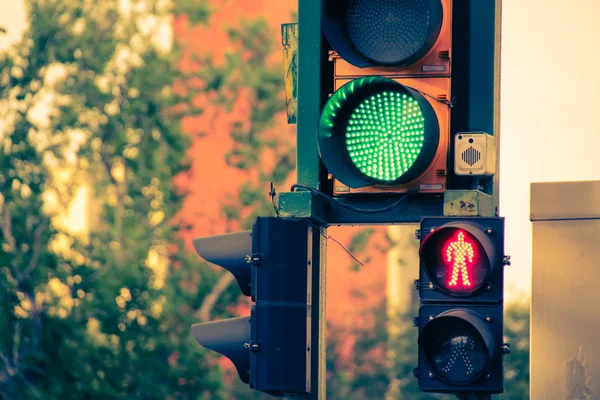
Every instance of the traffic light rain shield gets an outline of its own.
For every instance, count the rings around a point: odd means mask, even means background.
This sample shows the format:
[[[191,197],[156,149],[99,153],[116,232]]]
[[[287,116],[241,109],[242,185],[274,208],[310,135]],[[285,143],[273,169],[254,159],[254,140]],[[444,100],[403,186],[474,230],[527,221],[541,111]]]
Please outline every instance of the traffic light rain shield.
[[[201,323],[192,325],[192,333],[197,342],[201,345],[209,349],[217,352],[225,356],[231,360],[235,366],[242,381],[249,384],[250,355],[246,345],[250,341],[251,333],[250,316],[230,319],[205,323]]]
[[[357,67],[382,66],[391,66],[400,67],[412,64],[427,54],[439,37],[442,25],[443,15],[441,0],[323,0],[322,24],[324,32],[332,48],[344,59]]]
[[[414,180],[428,168],[436,154],[439,143],[439,126],[436,114],[431,105],[419,92],[390,79],[378,77],[366,77],[351,81],[339,89],[327,103],[321,116],[318,134],[318,140],[320,156],[328,170],[339,180],[350,187],[357,188],[375,184],[388,185],[400,185]]]
[[[201,257],[207,261],[223,267],[233,274],[237,281],[244,295],[251,296],[251,268],[246,260],[246,256],[250,254],[252,246],[252,231],[243,231],[241,232],[233,233],[196,239],[193,240],[193,244],[196,251]]]

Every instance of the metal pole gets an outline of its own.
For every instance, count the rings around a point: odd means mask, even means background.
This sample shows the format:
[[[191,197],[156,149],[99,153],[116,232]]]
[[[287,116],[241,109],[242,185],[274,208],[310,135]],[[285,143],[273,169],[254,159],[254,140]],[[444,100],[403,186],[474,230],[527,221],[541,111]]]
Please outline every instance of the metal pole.
[[[327,97],[321,81],[323,67],[328,61],[323,53],[321,23],[321,0],[298,0],[298,108],[297,131],[297,182],[318,188],[322,173],[315,132],[319,120],[322,107]],[[326,227],[314,228],[312,241],[313,257],[311,328],[311,393],[306,398],[313,400],[326,400],[326,394],[326,281]]]
[[[311,392],[307,399],[314,400],[326,400],[326,287],[327,257],[327,229],[314,227],[313,232],[312,244],[313,260],[312,285],[311,338],[312,349],[311,350]]]

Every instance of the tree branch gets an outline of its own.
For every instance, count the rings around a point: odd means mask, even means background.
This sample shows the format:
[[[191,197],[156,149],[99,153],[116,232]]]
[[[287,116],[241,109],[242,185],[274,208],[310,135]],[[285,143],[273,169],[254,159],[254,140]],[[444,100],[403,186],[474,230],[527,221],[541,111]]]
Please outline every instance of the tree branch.
[[[13,365],[16,367],[19,363],[19,351],[21,339],[21,326],[20,321],[17,321],[16,324],[15,329],[15,333],[13,339]],[[18,371],[18,368],[15,369]]]
[[[10,362],[8,358],[4,353],[0,351],[0,360],[1,358],[5,365],[4,374],[5,372],[6,376],[0,375],[0,381],[6,381],[11,377],[14,375],[14,371]]]
[[[9,358],[9,354],[5,354],[0,350],[0,359],[4,362],[5,366],[5,376],[0,375],[2,381],[7,381],[15,376],[19,373],[18,363],[19,357],[19,353],[21,330],[21,325],[19,321],[16,321],[15,332],[13,340],[13,347],[12,362]]]
[[[40,253],[41,245],[42,245],[41,241],[41,237],[42,233],[46,228],[46,224],[41,224],[34,230],[33,245],[33,253],[27,267],[23,273],[24,276],[28,276],[34,271],[38,264]]]
[[[210,315],[216,303],[222,294],[228,287],[234,279],[234,276],[228,272],[224,272],[221,276],[216,284],[213,288],[211,292],[204,298],[200,307],[198,313],[199,318],[203,321],[207,321],[210,319]]]
[[[15,252],[16,242],[12,234],[11,219],[11,215],[9,209],[5,207],[3,214],[2,224],[1,226],[3,235],[9,247],[7,251],[9,253]]]
[[[112,175],[111,168],[112,168],[109,160],[105,154],[101,151],[99,151],[100,157],[102,162],[106,169],[108,177],[112,184],[118,186],[118,182],[116,180]]]

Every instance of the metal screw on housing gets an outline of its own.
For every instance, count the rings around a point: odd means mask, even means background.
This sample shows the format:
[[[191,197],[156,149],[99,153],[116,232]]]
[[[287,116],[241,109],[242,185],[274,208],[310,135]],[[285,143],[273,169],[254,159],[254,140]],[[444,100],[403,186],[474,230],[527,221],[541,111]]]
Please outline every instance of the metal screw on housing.
[[[253,352],[258,352],[260,349],[260,344],[257,342],[246,342],[248,343],[244,343],[244,348],[247,349],[248,349]]]
[[[253,254],[249,255],[246,255],[245,258],[246,263],[248,263],[254,265],[259,265],[261,262],[261,256],[257,254]]]
[[[487,228],[485,231],[486,234],[491,235],[493,232],[491,228]]]

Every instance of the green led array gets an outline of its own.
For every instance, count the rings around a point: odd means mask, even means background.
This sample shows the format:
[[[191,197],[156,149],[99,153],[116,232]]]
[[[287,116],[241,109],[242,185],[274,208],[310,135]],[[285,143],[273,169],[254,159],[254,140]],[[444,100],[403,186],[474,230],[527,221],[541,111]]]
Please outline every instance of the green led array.
[[[401,177],[413,164],[421,152],[424,141],[424,119],[418,103],[414,98],[406,94],[392,91],[385,91],[373,95],[362,102],[351,114],[346,130],[346,148],[352,162],[366,176],[390,183]]]

